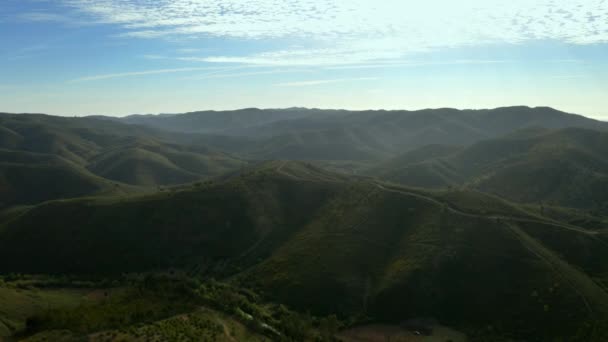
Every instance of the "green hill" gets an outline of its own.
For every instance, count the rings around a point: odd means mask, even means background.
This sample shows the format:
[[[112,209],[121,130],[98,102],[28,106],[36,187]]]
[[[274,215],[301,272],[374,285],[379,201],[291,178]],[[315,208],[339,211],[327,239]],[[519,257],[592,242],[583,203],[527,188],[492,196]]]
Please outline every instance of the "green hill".
[[[185,137],[179,138],[149,129],[104,119],[92,118],[67,118],[42,115],[26,115],[0,114],[0,208],[12,205],[38,203],[52,199],[97,195],[123,194],[143,190],[142,186],[153,188],[157,186],[191,182],[196,180],[213,177],[235,170],[243,166],[246,162],[202,146],[189,146]]]
[[[143,185],[149,186],[188,183],[206,177],[214,177],[234,170],[245,165],[245,162],[236,159],[222,153],[212,151],[154,142],[130,144],[109,150],[100,154],[89,161],[88,169],[94,173],[108,179],[120,181],[130,184]]]
[[[306,164],[274,162],[260,165],[247,173],[220,182],[146,196],[49,202],[7,219],[0,227],[0,272],[96,274],[116,274],[175,268],[225,279],[259,291],[267,298],[318,314],[336,313],[350,317],[370,317],[375,320],[397,323],[414,317],[435,317],[443,323],[468,333],[532,340],[591,333],[587,324],[606,318],[608,303],[606,288],[608,266],[600,261],[608,255],[607,233],[542,217],[529,210],[491,196],[469,191],[432,192],[383,184],[366,178],[352,178],[323,171]]]
[[[438,148],[429,147],[413,152],[408,152],[403,156],[375,167],[370,173],[382,178],[408,185],[440,188],[450,186],[463,186],[499,195],[519,202],[536,203],[547,203],[572,207],[605,211],[608,207],[608,193],[602,190],[608,187],[608,133],[592,130],[571,128],[557,131],[528,131],[512,134],[507,137],[479,142],[463,149],[450,151],[450,147],[443,147],[447,154],[434,154],[426,150]],[[427,155],[427,158],[409,158],[411,154]]]
[[[90,195],[118,195],[138,192],[142,190],[122,183],[113,182],[95,175],[84,168],[59,156],[52,155],[0,149],[0,208],[23,204],[34,204],[54,199],[79,197]]]

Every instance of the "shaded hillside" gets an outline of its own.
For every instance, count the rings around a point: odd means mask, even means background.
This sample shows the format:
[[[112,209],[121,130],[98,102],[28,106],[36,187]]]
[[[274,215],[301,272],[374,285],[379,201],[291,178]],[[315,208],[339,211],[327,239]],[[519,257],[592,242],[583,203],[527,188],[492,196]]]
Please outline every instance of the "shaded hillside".
[[[124,182],[130,184],[145,185],[150,186],[186,183],[205,177],[217,176],[234,170],[245,165],[244,161],[238,160],[225,154],[207,149],[168,144],[163,144],[153,141],[136,141],[103,152],[91,159],[87,167],[94,173],[105,178]]]
[[[98,118],[68,118],[34,114],[28,115],[0,114],[0,197],[0,207],[8,205],[38,203],[45,200],[90,195],[132,192],[135,187],[121,187],[120,182],[132,185],[154,186],[183,183],[216,176],[240,168],[245,162],[202,146],[191,147],[177,142],[188,141],[187,137],[177,138],[151,129]]]
[[[105,147],[118,143],[124,138],[136,136],[140,137],[153,138],[156,134],[149,129],[96,118],[82,118],[62,117],[37,114],[0,114],[0,148],[58,155],[73,162],[80,164],[86,164],[86,160],[97,153]]]
[[[92,195],[116,195],[136,192],[141,190],[122,183],[113,182],[90,173],[88,170],[58,156],[0,149],[0,208],[21,204],[34,204],[53,199],[68,198]]]
[[[194,132],[212,135],[212,138],[199,137],[199,141],[251,158],[264,159],[270,158],[312,160],[371,160],[397,154],[403,151],[430,144],[465,145],[486,139],[498,137],[518,129],[537,127],[552,129],[575,127],[608,130],[608,123],[598,121],[544,107],[506,107],[489,110],[430,109],[415,111],[357,111],[302,109],[270,110],[251,109],[238,111],[216,112],[201,112],[173,115],[127,117],[121,121],[145,125],[160,129],[190,133]]]
[[[541,202],[573,207],[603,210],[608,209],[608,163],[608,133],[598,131],[573,128],[555,131],[525,131],[520,134],[512,134],[504,138],[483,141],[461,150],[456,150],[446,154],[433,154],[430,150],[438,147],[429,147],[406,154],[374,168],[371,172],[381,178],[409,185],[429,187],[465,186],[500,195],[517,201],[533,203]],[[428,155],[428,158],[411,158],[411,154]],[[450,151],[450,147],[441,147],[445,151]]]
[[[607,317],[608,295],[604,290],[608,274],[608,266],[599,261],[608,256],[608,246],[604,233],[541,217],[502,200],[474,192],[429,192],[387,185],[363,178],[352,178],[323,171],[305,164],[276,162],[261,165],[252,171],[215,184],[208,184],[180,191],[110,200],[77,200],[49,203],[31,209],[9,219],[0,226],[0,272],[89,273],[117,274],[175,267],[218,277],[226,277],[262,292],[269,298],[320,314],[335,312],[350,316],[364,315],[387,322],[397,322],[416,317],[436,317],[443,323],[470,332],[530,339],[586,334],[584,323]]]

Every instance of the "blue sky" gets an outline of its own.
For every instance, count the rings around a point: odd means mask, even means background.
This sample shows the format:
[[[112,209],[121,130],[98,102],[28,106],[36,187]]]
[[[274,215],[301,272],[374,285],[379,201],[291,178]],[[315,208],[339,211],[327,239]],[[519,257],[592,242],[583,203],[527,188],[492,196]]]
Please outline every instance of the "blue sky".
[[[512,105],[546,106],[608,120],[608,0],[425,0],[172,0],[1,0],[0,9],[0,112],[40,112],[62,115],[161,113],[252,107],[270,108],[299,106],[325,108],[369,109],[415,109],[435,107],[484,108]]]

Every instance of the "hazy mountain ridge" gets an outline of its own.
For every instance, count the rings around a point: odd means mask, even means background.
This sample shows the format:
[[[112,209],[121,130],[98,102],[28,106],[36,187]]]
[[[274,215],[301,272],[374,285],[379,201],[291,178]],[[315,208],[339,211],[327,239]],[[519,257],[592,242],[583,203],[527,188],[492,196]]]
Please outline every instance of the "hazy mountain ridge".
[[[126,117],[120,120],[166,130],[227,136],[244,139],[242,144],[234,146],[222,146],[227,151],[241,154],[254,159],[270,159],[275,158],[309,160],[342,160],[346,159],[373,160],[397,154],[405,150],[423,146],[429,144],[466,145],[482,140],[501,136],[515,130],[533,127],[556,129],[570,127],[597,129],[608,129],[608,123],[598,121],[546,107],[505,107],[487,110],[428,109],[416,111],[353,111],[308,109],[282,110],[276,109],[270,110],[252,109],[222,112],[201,112],[164,116]],[[211,138],[207,143],[214,144]]]

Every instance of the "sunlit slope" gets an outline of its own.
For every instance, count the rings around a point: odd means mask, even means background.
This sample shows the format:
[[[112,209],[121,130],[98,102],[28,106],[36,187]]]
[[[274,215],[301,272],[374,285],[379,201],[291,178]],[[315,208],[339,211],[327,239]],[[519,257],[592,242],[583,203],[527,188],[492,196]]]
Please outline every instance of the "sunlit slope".
[[[167,144],[161,144],[157,142],[146,142],[140,143],[136,142],[117,147],[102,153],[91,159],[87,168],[96,174],[108,179],[120,181],[131,184],[151,186],[187,183],[201,178],[217,176],[234,170],[245,165],[246,163],[222,153],[199,149]]]
[[[428,153],[428,158],[422,159],[409,158],[417,151],[407,153],[400,157],[375,167],[370,173],[381,178],[413,186],[435,187],[464,186],[500,195],[517,201],[533,203],[548,203],[580,208],[605,210],[608,202],[608,173],[608,133],[592,130],[570,128],[556,131],[525,131],[502,138],[483,141],[466,148],[440,155]],[[425,147],[419,151],[428,150],[432,147]],[[449,146],[440,149],[449,150]]]

